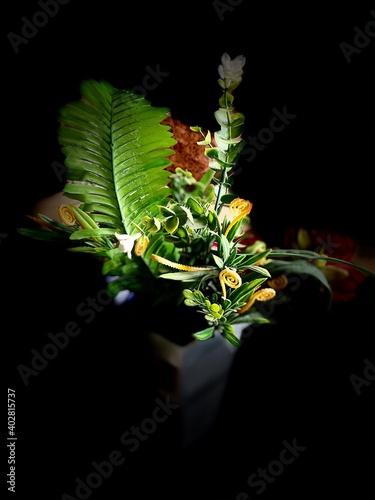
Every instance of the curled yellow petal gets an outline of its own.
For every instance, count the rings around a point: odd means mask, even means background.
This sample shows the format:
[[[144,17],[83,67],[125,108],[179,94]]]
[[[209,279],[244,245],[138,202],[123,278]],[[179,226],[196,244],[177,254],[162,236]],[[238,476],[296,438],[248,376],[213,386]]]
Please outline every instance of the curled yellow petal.
[[[152,254],[151,257],[154,260],[169,267],[180,270],[191,272],[195,271],[210,270],[213,268],[211,267],[204,267],[190,266],[182,264],[177,263],[156,255],[157,254]]]
[[[288,283],[288,279],[286,275],[282,274],[283,275],[280,275],[267,281],[268,286],[276,290],[280,290],[285,288],[286,287]]]
[[[221,285],[224,298],[226,298],[226,292],[225,285],[229,286],[231,288],[237,288],[242,285],[242,280],[240,276],[235,271],[228,269],[224,269],[220,272],[219,276],[219,280]]]
[[[147,248],[149,243],[149,239],[145,234],[141,234],[143,235],[137,240],[134,248],[134,252],[136,256],[140,256],[143,255]]]
[[[73,212],[69,205],[65,204],[61,204],[57,209],[59,215],[63,223],[69,226],[74,226],[77,222]]]
[[[229,208],[234,215],[244,215],[250,213],[252,206],[252,204],[247,200],[240,198],[236,198],[230,203]]]
[[[276,293],[276,292],[274,289],[270,288],[265,288],[258,290],[254,295],[258,301],[267,301],[275,297]]]
[[[240,219],[249,214],[252,208],[252,203],[246,200],[240,198],[236,198],[230,203],[229,208],[231,212],[236,216],[229,225],[225,231],[224,236],[227,236],[232,227],[237,223]]]
[[[276,291],[272,288],[264,288],[255,292],[249,301],[242,308],[238,310],[238,314],[241,314],[247,311],[253,305],[256,300],[261,301],[265,301],[270,300],[275,297],[276,293]]]

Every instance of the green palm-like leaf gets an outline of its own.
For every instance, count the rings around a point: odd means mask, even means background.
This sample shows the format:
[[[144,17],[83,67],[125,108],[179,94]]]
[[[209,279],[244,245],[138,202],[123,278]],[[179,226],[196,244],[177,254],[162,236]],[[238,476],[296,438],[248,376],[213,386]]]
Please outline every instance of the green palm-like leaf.
[[[81,202],[80,208],[88,214],[103,229],[112,229],[122,233],[133,234],[138,231],[134,223],[139,225],[144,215],[157,216],[160,205],[165,205],[171,190],[167,187],[169,174],[166,169],[171,163],[170,157],[173,153],[171,146],[176,143],[168,126],[160,124],[168,113],[169,109],[153,107],[142,95],[126,90],[119,90],[104,81],[85,80],[81,86],[81,100],[69,103],[60,110],[59,142],[62,147],[67,168],[67,182],[63,190],[66,196]]]
[[[272,250],[269,254],[269,258],[289,257],[294,258],[302,258],[312,260],[323,260],[347,266],[362,272],[369,276],[375,277],[375,273],[371,271],[371,270],[355,264],[349,261],[347,261],[337,258],[326,256],[313,251],[305,250],[286,249],[282,250]]]

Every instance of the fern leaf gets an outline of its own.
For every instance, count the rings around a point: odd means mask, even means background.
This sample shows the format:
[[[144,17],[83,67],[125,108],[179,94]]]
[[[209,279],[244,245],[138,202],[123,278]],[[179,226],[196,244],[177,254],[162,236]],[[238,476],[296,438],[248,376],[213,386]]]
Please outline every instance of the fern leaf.
[[[174,153],[171,147],[176,143],[168,126],[160,124],[170,111],[166,108],[155,108],[141,95],[128,90],[118,90],[105,81],[85,80],[81,86],[81,99],[66,105],[60,111],[59,141],[64,155],[67,168],[67,183],[63,191],[66,196],[81,202],[80,208],[90,215],[101,227],[132,234],[136,231],[134,223],[139,225],[144,215],[154,216],[158,215],[158,206],[166,204],[170,193],[168,185],[170,173],[166,169],[171,163],[170,156]]]

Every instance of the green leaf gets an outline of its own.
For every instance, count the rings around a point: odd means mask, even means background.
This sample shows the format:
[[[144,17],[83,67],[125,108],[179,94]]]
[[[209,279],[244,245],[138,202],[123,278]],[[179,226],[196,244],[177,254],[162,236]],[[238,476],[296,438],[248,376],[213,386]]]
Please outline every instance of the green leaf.
[[[212,256],[214,260],[215,263],[219,269],[222,269],[224,267],[224,263],[223,259],[219,256],[213,253]]]
[[[194,337],[198,340],[207,340],[213,337],[214,337],[214,335],[215,327],[209,327],[209,328],[202,330],[193,334],[193,338]]]
[[[228,240],[223,234],[220,238],[220,242],[223,261],[226,262],[229,257],[230,253],[230,245]]]
[[[318,280],[322,284],[329,294],[331,294],[331,288],[324,273],[315,265],[310,262],[306,260],[300,259],[301,260],[288,261],[280,260],[282,261],[271,260],[266,266],[272,276],[276,276],[282,274],[287,274],[285,275],[293,274],[308,275]]]
[[[224,324],[224,329],[222,333],[223,337],[231,344],[236,347],[239,347],[240,343],[239,339],[237,337],[234,332],[234,328],[229,324]]]
[[[221,197],[220,201],[222,204],[229,205],[232,201],[238,197],[237,195],[233,194],[226,194]]]
[[[92,229],[78,230],[74,232],[70,235],[70,239],[73,240],[78,240],[87,239],[95,237],[107,236],[111,236],[115,235],[113,229],[99,228],[95,229]]]
[[[203,184],[205,190],[208,186],[209,186],[211,182],[214,175],[214,172],[210,169],[204,173],[199,182],[201,184]]]
[[[202,128],[198,126],[190,126],[190,130],[191,130],[195,132],[201,132],[202,130]]]
[[[233,240],[236,236],[243,223],[243,218],[239,220],[232,226],[232,227],[228,233],[227,236],[228,241],[232,242]]]
[[[174,216],[175,214],[174,210],[171,208],[167,206],[158,206],[159,210],[162,217],[167,217]]]
[[[187,281],[195,281],[203,277],[206,277],[209,272],[212,272],[210,271],[205,270],[203,271],[185,271],[168,273],[164,273],[160,275],[160,278],[186,282]]]
[[[208,224],[209,228],[213,231],[215,231],[219,230],[220,226],[220,221],[218,216],[216,212],[214,211],[209,211],[208,214],[207,221],[208,219]]]
[[[256,278],[251,281],[243,283],[240,287],[231,291],[230,294],[230,299],[232,303],[237,303],[244,300],[245,304],[249,298],[249,295],[259,286],[267,280],[267,278]]]
[[[121,233],[134,234],[137,230],[133,223],[139,224],[146,213],[151,217],[158,217],[158,207],[166,205],[171,191],[167,186],[170,173],[164,169],[172,163],[169,157],[173,154],[172,146],[176,143],[168,126],[160,124],[167,116],[170,109],[153,107],[144,97],[129,90],[119,90],[104,81],[84,80],[81,86],[82,100],[70,102],[60,110],[59,142],[66,157],[65,163],[68,168],[67,177],[68,182],[64,189],[66,195],[85,204],[82,208],[90,217],[110,216]],[[76,184],[68,183],[72,180],[82,182]]]
[[[179,218],[175,216],[169,216],[171,217],[167,217],[164,221],[164,226],[167,232],[171,234],[172,234],[175,232],[179,225]]]
[[[211,148],[207,148],[205,149],[205,153],[208,158],[213,159],[217,161],[219,160],[220,150],[219,148],[215,147]]]
[[[327,256],[311,251],[305,250],[301,250],[288,249],[284,250],[272,250],[269,256],[270,258],[289,257],[295,257],[313,260],[323,260],[337,263],[345,265],[353,268],[358,270],[371,277],[375,277],[375,273],[368,269],[363,267],[344,260]]]
[[[234,148],[237,144],[241,144],[242,141],[240,137],[233,138],[225,138],[221,136],[219,132],[214,133],[216,143],[220,150],[225,152],[229,151],[235,152],[238,150],[234,150]],[[232,150],[232,145],[233,147],[233,151]]]
[[[192,197],[189,197],[187,201],[187,204],[193,214],[198,215],[203,215],[204,213],[204,211],[202,207],[198,201]]]
[[[271,277],[269,270],[264,267],[260,266],[251,265],[247,265],[247,269],[250,270],[254,271],[256,273],[269,277]]]
[[[231,320],[231,324],[244,324],[242,323],[254,324],[258,325],[259,324],[268,324],[273,323],[273,320],[269,318],[266,318],[259,310],[255,309],[251,309],[250,311],[238,316],[235,318]]]
[[[271,249],[267,249],[267,250],[252,255],[244,254],[240,255],[244,257],[244,258],[241,262],[241,267],[246,267],[256,263],[257,262],[263,259],[268,257],[271,251]]]
[[[204,140],[200,141],[197,142],[198,145],[202,146],[209,145],[211,141],[211,133],[212,132],[208,131],[206,136]]]
[[[231,93],[227,92],[223,92],[223,95],[220,97],[219,102],[220,107],[226,109],[224,108],[232,107],[234,99],[233,95]],[[218,79],[218,83],[224,91],[225,86],[224,82],[222,79]]]
[[[65,241],[69,239],[70,233],[66,233],[38,228],[21,228],[23,227],[17,229],[17,232],[25,236],[40,240],[49,241]]]
[[[189,235],[187,230],[183,227],[179,227],[176,232],[175,234],[186,244],[190,243],[189,242]]]
[[[98,229],[99,227],[91,217],[83,210],[79,207],[72,206],[69,207],[72,211],[75,217],[81,226],[85,229]],[[112,233],[113,235],[113,230]]]

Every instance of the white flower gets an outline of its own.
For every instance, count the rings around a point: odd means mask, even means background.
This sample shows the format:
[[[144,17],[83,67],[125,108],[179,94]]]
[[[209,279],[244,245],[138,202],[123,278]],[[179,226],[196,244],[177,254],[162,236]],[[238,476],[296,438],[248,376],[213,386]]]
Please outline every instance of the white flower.
[[[131,259],[132,255],[131,254],[135,241],[141,236],[141,233],[137,233],[134,235],[120,234],[115,232],[115,236],[119,241],[119,247],[122,251],[123,253],[127,253],[128,258]]]
[[[220,78],[224,80],[225,87],[229,88],[232,83],[238,83],[242,80],[243,68],[247,59],[242,55],[238,56],[234,59],[232,61],[228,53],[223,53],[221,60],[222,64],[218,68]]]

